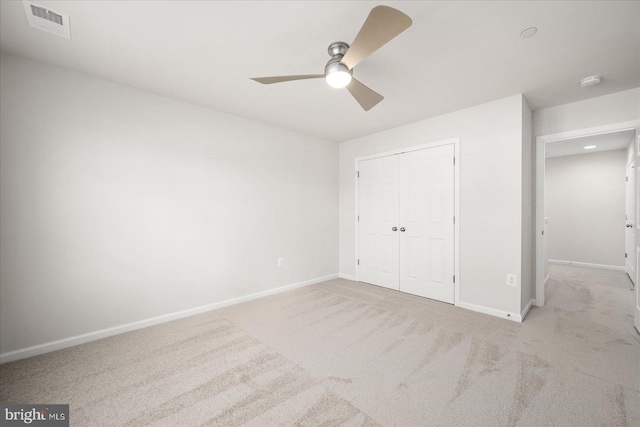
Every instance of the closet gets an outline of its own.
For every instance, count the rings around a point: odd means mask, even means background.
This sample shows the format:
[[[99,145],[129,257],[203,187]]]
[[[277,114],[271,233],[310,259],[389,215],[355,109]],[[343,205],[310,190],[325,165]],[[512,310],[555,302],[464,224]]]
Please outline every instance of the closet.
[[[358,161],[357,194],[358,211],[357,216],[358,252],[357,266],[358,280],[369,283],[449,303],[454,303],[455,219],[455,187],[455,145],[451,143],[422,149]]]

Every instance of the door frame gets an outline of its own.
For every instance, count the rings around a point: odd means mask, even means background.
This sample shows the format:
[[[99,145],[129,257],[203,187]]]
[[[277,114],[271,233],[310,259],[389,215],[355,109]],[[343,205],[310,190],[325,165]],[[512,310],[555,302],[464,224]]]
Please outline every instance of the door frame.
[[[545,285],[544,268],[544,261],[545,257],[543,241],[544,227],[544,193],[545,171],[545,144],[547,143],[589,136],[611,133],[628,130],[635,130],[640,124],[640,119],[631,121],[575,130],[540,136],[536,137],[536,154],[535,183],[536,187],[535,196],[535,225],[536,234],[535,243],[535,283],[536,292],[535,305],[540,307],[544,306],[544,289]]]
[[[460,223],[460,166],[461,162],[460,157],[460,137],[456,137],[447,139],[404,148],[399,148],[391,151],[387,151],[359,157],[355,159],[355,213],[354,217],[355,227],[355,261],[356,281],[360,281],[359,267],[357,261],[359,258],[359,223],[358,219],[359,215],[359,163],[362,161],[402,154],[408,152],[422,150],[450,144],[454,144],[454,156],[455,160],[454,169],[454,215],[455,219],[454,228],[454,273],[455,277],[454,286],[454,305],[458,306],[459,300],[459,286],[460,282],[459,261],[460,235],[459,231]]]

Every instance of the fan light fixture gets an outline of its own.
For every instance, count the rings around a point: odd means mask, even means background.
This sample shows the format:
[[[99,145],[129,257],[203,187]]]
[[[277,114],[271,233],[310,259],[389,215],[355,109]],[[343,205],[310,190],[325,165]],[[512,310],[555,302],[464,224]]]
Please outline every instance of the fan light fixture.
[[[348,69],[345,65],[336,62],[328,65],[325,75],[325,79],[328,85],[332,87],[337,89],[346,87],[350,83],[352,79],[352,71]]]
[[[318,74],[265,77],[251,78],[256,82],[267,85],[277,83],[301,80],[325,78],[327,84],[334,88],[346,88],[353,97],[360,105],[364,111],[368,111],[382,101],[384,97],[371,89],[352,76],[352,69],[366,58],[411,26],[412,22],[411,18],[396,9],[386,6],[376,6],[371,11],[351,45],[341,41],[329,44],[328,54],[332,57],[325,66],[324,73]]]

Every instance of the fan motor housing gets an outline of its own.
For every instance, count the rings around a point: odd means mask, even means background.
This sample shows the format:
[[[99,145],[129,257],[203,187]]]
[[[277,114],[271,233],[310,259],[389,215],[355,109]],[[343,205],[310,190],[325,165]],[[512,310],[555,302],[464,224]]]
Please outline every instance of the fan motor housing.
[[[329,46],[328,51],[332,57],[328,62],[325,67],[325,71],[324,75],[326,76],[329,74],[340,71],[348,73],[352,76],[352,70],[349,70],[345,65],[340,63],[344,55],[349,48],[349,44],[342,42],[334,42]]]
[[[346,53],[349,48],[348,44],[344,42],[339,41],[332,43],[328,48],[328,52],[331,57],[338,55],[342,56]]]
[[[352,75],[352,70],[349,70],[345,65],[340,63],[340,57],[337,61],[332,58],[327,64],[325,67],[325,76],[332,73],[337,72],[345,72],[351,75]]]

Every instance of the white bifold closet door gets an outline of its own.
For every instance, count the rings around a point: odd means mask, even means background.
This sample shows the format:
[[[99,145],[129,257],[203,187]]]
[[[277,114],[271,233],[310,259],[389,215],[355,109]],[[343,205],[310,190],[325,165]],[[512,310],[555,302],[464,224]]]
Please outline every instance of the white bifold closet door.
[[[359,280],[450,303],[454,301],[454,145],[450,144],[359,162],[359,195],[359,263],[358,270]]]
[[[399,289],[399,239],[398,226],[399,204],[399,156],[394,155],[360,162],[358,183],[359,211],[358,231],[359,253],[359,280],[393,289]]]

